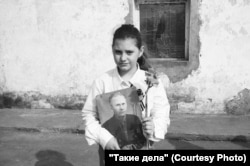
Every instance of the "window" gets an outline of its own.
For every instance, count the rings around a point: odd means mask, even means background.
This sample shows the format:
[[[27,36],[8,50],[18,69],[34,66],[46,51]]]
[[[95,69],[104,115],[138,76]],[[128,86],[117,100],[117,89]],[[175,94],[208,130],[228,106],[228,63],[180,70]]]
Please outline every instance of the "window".
[[[144,42],[146,47],[146,55],[152,60],[175,60],[179,61],[181,60],[188,61],[189,59],[188,51],[189,45],[189,39],[190,9],[190,0],[139,0],[140,24],[140,29],[142,36]]]

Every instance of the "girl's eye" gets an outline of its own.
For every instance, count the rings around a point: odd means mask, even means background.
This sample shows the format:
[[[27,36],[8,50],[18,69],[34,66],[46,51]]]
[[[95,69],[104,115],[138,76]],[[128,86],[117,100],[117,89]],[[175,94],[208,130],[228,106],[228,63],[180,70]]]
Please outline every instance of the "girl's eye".
[[[115,54],[120,55],[122,54],[122,51],[116,50],[115,49]]]
[[[127,55],[129,55],[133,54],[133,51],[126,51]]]

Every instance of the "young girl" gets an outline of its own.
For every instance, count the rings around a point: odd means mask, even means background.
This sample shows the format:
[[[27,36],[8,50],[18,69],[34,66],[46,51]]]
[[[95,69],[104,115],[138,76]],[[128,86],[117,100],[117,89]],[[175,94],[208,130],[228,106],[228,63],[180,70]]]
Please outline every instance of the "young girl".
[[[116,140],[108,131],[101,126],[98,120],[98,114],[97,114],[95,97],[100,94],[106,93],[131,87],[132,85],[141,90],[144,95],[148,87],[148,81],[151,79],[147,79],[146,71],[140,69],[141,66],[137,63],[138,59],[142,57],[143,53],[143,47],[140,32],[132,25],[123,25],[115,31],[112,44],[113,56],[117,67],[105,73],[99,78],[95,80],[82,111],[82,115],[86,125],[85,132],[85,136],[88,143],[90,145],[97,143],[104,149],[109,150],[116,150],[120,149]],[[148,109],[150,112],[150,117],[146,117],[144,110],[142,113],[144,117],[142,123],[144,133],[149,140],[156,142],[164,139],[169,123],[170,125],[169,113],[170,108],[165,91],[161,82],[159,80],[158,84],[152,87],[148,91]]]

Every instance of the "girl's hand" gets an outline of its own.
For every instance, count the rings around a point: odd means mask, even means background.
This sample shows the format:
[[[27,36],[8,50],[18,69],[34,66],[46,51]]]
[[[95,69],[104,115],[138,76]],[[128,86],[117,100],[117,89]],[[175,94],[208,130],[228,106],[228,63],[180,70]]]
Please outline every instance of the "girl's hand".
[[[108,142],[105,147],[106,150],[120,150],[120,148],[117,141],[113,136]]]
[[[142,121],[142,128],[144,133],[147,138],[152,137],[154,133],[154,129],[155,127],[153,121],[151,117],[146,117],[148,118],[144,118]]]

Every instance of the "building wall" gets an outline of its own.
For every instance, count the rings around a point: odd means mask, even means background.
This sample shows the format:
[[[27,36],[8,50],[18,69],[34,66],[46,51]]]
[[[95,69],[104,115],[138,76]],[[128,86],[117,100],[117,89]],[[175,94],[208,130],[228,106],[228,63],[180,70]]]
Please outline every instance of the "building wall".
[[[236,112],[234,113],[240,112],[250,113],[250,106],[249,93],[250,85],[250,65],[247,64],[250,62],[249,50],[250,38],[250,0],[222,0],[218,1],[214,0],[204,0],[200,2],[199,9],[199,13],[201,21],[199,36],[201,45],[200,52],[199,65],[198,69],[189,74],[188,77],[176,83],[171,84],[171,93],[178,97],[183,96],[190,100],[178,102],[177,106],[180,111],[199,113],[213,113]]]
[[[93,80],[105,71],[114,67],[111,49],[112,35],[115,29],[123,23],[132,23],[139,27],[139,14],[138,9],[133,0],[57,0],[28,0],[24,1],[18,0],[0,0],[0,93],[10,92],[16,94],[32,94],[37,93],[41,96],[70,96],[74,95],[85,96],[88,92]],[[248,101],[250,85],[250,58],[249,54],[250,50],[250,0],[191,0],[196,10],[192,18],[197,28],[190,30],[193,34],[191,41],[195,43],[190,49],[196,50],[187,64],[170,63],[153,65],[160,73],[169,75],[170,85],[166,85],[173,112],[200,113],[221,113],[237,111],[243,101],[244,113],[250,110]],[[167,84],[168,79],[162,80]]]
[[[93,80],[100,73],[114,66],[111,51],[111,44],[112,34],[115,28],[124,22],[124,18],[128,12],[128,6],[127,1],[121,0],[107,0],[103,1],[97,0],[38,0],[0,0],[0,37],[1,89],[4,91],[39,91],[39,92],[52,95],[57,94],[87,94],[89,88]]]

